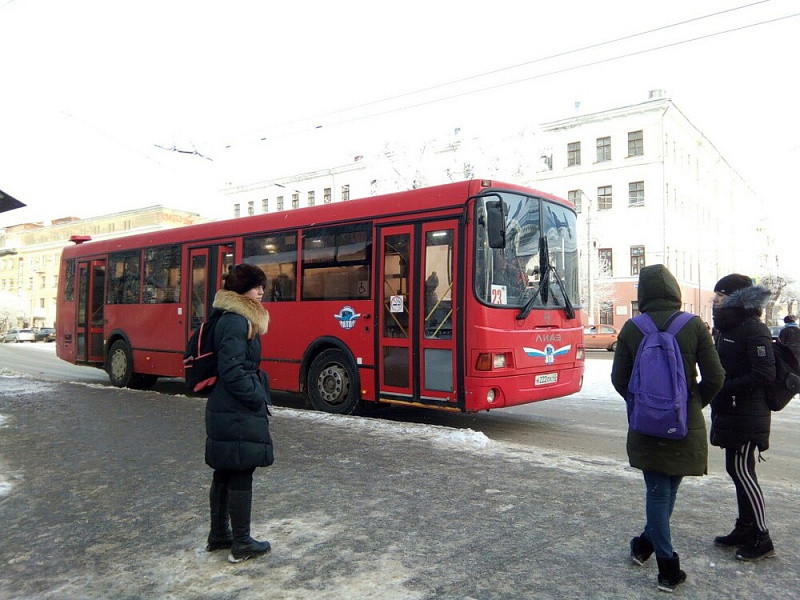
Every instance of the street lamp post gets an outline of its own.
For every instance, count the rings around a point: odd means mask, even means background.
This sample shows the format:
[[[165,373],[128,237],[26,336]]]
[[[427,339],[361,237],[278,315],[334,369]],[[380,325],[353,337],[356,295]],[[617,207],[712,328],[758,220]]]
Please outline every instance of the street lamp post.
[[[591,258],[592,254],[591,247],[591,200],[587,194],[580,188],[579,192],[586,200],[586,228],[587,246],[586,250],[587,268],[587,306],[588,320],[589,324],[594,324],[593,300],[592,279],[592,262]]]

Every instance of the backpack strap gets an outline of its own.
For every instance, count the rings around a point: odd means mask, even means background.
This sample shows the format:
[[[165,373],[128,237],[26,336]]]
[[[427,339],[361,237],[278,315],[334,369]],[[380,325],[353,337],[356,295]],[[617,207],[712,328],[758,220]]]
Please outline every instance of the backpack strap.
[[[650,316],[646,313],[640,313],[640,314],[630,319],[633,324],[645,335],[658,331],[658,329]]]
[[[671,316],[666,323],[665,331],[666,331],[674,336],[695,316],[693,314],[679,311]]]

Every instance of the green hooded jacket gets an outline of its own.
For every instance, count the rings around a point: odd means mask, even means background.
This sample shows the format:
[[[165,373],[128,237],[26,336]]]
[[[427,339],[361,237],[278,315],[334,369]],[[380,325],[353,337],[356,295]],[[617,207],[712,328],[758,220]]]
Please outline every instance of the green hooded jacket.
[[[645,471],[655,471],[666,475],[697,476],[707,474],[708,442],[705,419],[701,409],[709,404],[723,385],[724,372],[708,328],[699,317],[694,317],[675,335],[682,353],[690,395],[688,409],[688,434],[684,439],[676,440],[655,437],[628,430],[627,449],[630,466]],[[638,303],[640,311],[649,315],[658,327],[662,328],[670,316],[682,306],[680,288],[675,278],[664,265],[657,264],[641,268],[638,286]],[[620,332],[612,366],[611,381],[618,393],[626,399],[635,358],[640,344],[644,336],[635,324],[627,321]],[[702,380],[697,383],[698,367]]]

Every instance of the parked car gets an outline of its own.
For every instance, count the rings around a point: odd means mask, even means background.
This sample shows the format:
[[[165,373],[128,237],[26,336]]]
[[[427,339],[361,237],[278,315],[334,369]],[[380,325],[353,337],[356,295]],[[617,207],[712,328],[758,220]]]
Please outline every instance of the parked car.
[[[35,337],[36,341],[51,342],[55,342],[55,332],[54,328],[41,328],[35,332]]]
[[[3,339],[5,343],[11,342],[20,343],[24,341],[35,342],[35,332],[31,329],[18,329],[14,328],[7,331]]]
[[[614,352],[617,342],[617,330],[613,327],[609,325],[595,325],[584,327],[584,339],[586,349],[603,349]]]

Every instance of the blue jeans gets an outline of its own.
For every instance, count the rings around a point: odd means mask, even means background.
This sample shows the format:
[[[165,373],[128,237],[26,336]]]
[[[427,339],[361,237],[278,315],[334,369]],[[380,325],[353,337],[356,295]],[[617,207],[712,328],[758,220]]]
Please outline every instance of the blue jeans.
[[[661,473],[649,471],[643,471],[646,488],[646,516],[647,522],[644,534],[652,542],[657,558],[672,558],[674,553],[671,540],[670,525],[670,519],[674,506],[678,489],[683,476],[668,476]]]

